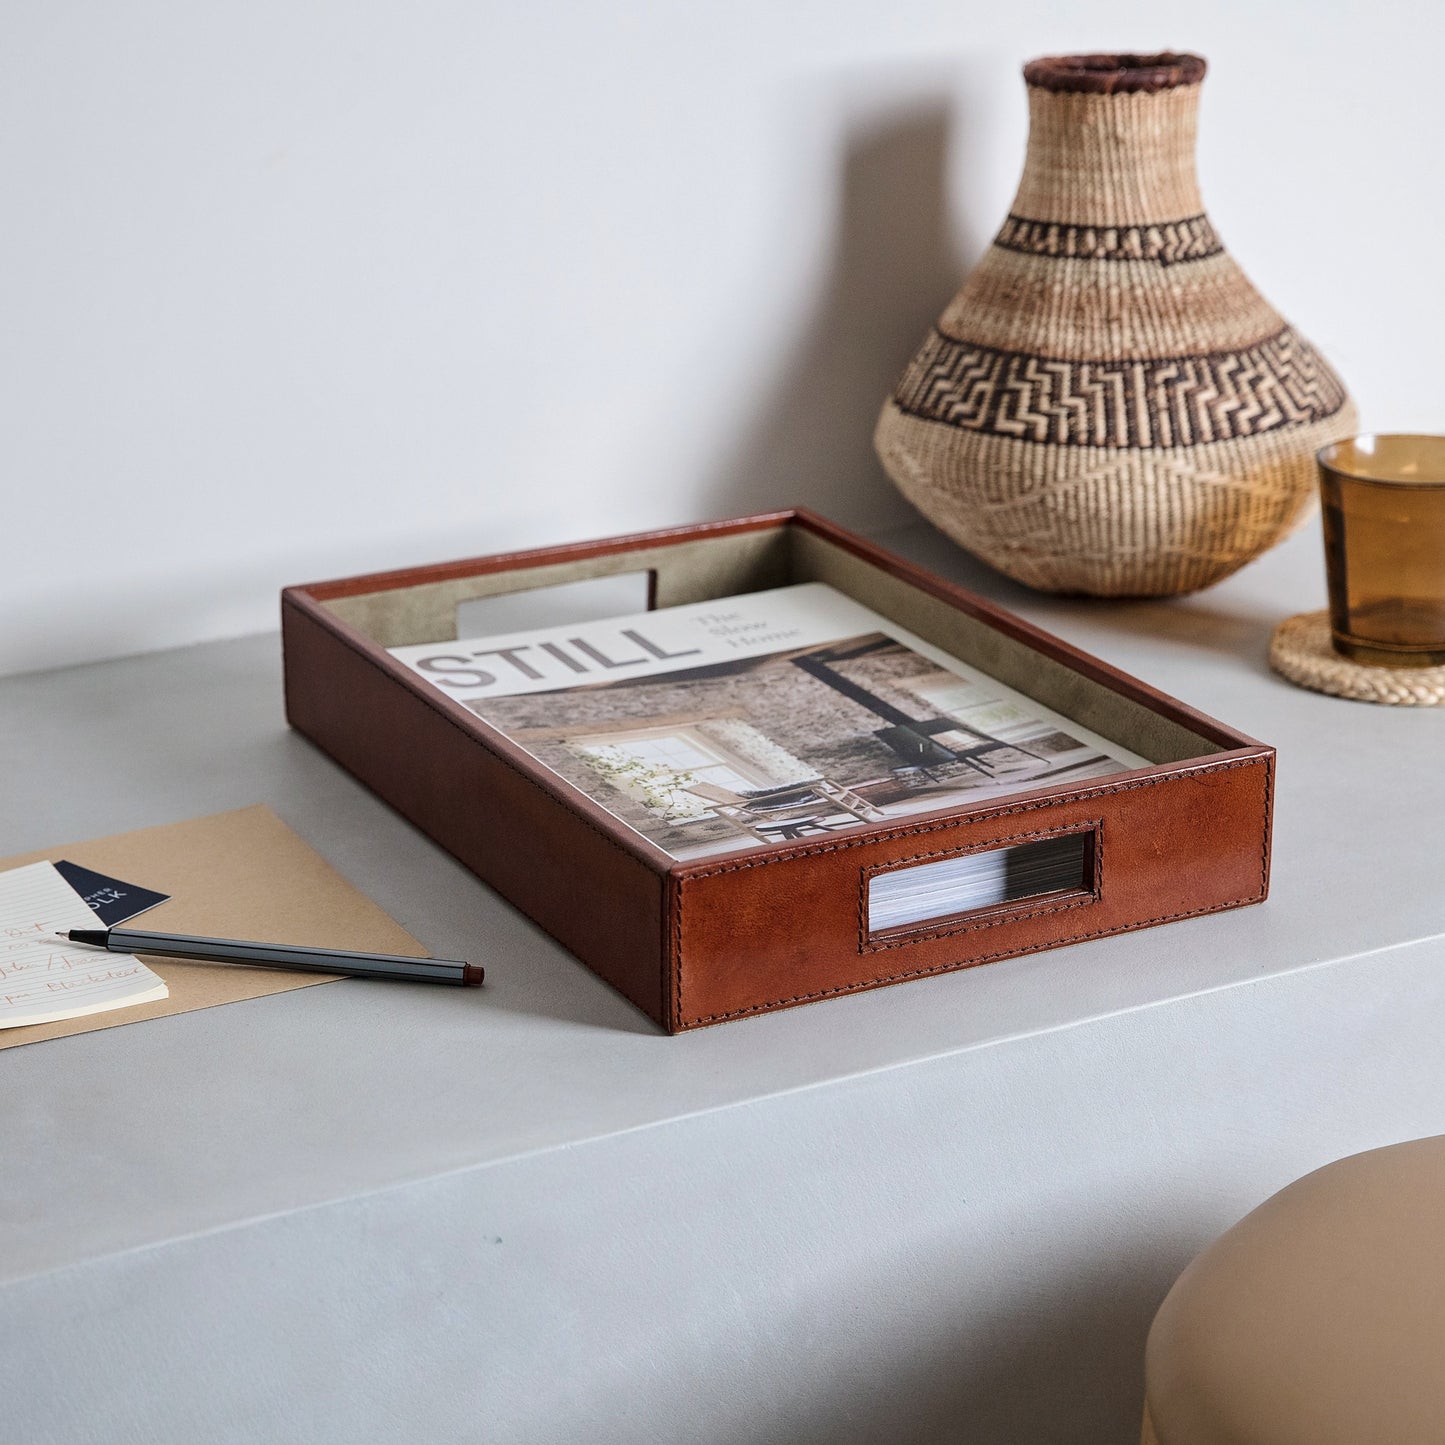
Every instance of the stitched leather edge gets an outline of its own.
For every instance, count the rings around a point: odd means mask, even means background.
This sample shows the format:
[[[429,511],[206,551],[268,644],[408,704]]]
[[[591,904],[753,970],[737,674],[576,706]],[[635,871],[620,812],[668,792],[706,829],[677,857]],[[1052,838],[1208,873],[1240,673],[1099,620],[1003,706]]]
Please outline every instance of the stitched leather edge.
[[[1036,830],[1001,838],[975,847],[942,849],[916,856],[904,861],[881,864],[863,869],[860,881],[858,912],[859,924],[859,954],[871,954],[920,942],[939,939],[1060,912],[1098,902],[1102,895],[1104,871],[1104,839],[1103,818],[1095,818],[1083,823]],[[872,942],[868,922],[868,885],[872,878],[883,873],[899,871],[935,859],[992,851],[1030,841],[1087,833],[1094,838],[1093,887],[1061,901],[1014,909],[1003,905],[998,913],[969,921],[965,919],[949,924],[944,920],[934,929],[920,928],[899,936]]]
[[[670,1027],[675,1030],[686,1027],[691,1021],[685,1019],[683,1005],[683,979],[682,956],[683,904],[687,888],[679,883],[675,883],[674,894],[671,904],[672,921],[671,954],[671,991],[672,1012],[670,1016]]]
[[[509,758],[492,748],[484,736],[469,730],[446,712],[435,706],[429,698],[419,697],[408,689],[408,695],[419,701],[444,722],[481,747],[493,759],[501,764],[551,801],[557,803],[562,802]],[[386,668],[365,649],[358,646],[344,634],[334,631],[323,622],[292,602],[286,601],[283,605],[283,654],[284,650],[284,612],[288,607],[298,619],[316,626],[325,634],[339,642],[358,657],[380,677],[389,681],[395,682]],[[569,809],[572,817],[605,841],[616,851],[621,853],[632,863],[641,868],[648,868],[647,864],[626,848],[583,813]],[[607,983],[648,1017],[654,1017],[650,1009],[630,992],[609,979],[603,979]],[[312,737],[313,744],[351,775],[360,778],[357,774],[343,764],[326,748]],[[372,784],[363,779],[359,780],[404,818],[408,815],[380,794]],[[662,905],[665,911],[667,904],[666,892],[668,875],[655,875],[662,888]],[[536,919],[532,920],[538,923],[551,937],[550,931]],[[659,960],[660,966],[666,970],[666,960]],[[524,916],[532,918],[525,910],[517,908]],[[513,907],[519,907],[508,898],[507,903]],[[303,730],[298,727],[297,731],[309,737]],[[665,935],[659,936],[659,945]],[[567,948],[558,939],[560,947]],[[495,889],[499,896],[507,897]],[[662,982],[666,983],[665,971]]]
[[[731,1020],[781,1007],[837,996],[1047,950],[1051,948],[1209,914],[1263,901],[1268,893],[1269,847],[1272,831],[1275,753],[1216,764],[1207,764],[1186,774],[1192,777],[1263,765],[1265,769],[1265,825],[1261,838],[1261,885],[1258,893],[1195,909],[1050,940],[1046,943],[1004,950],[975,958],[938,964],[810,993],[789,996],[727,1012],[683,1018],[681,1007],[682,912],[686,888],[680,886],[674,911],[674,994],[677,1010],[672,1025],[679,1029]],[[920,836],[958,825],[957,818],[888,834],[816,847],[785,859],[761,858],[713,869],[693,877],[697,879],[883,841],[897,837]],[[1069,798],[1072,803],[1160,784],[1168,779],[1153,777],[1098,788]],[[1058,806],[1060,799],[1045,799],[970,817],[971,822]]]
[[[681,1021],[680,1026],[687,1027],[725,1021],[777,1008],[870,989],[894,983],[972,967],[1006,958],[1024,956],[1068,944],[1134,931],[1161,924],[1209,914],[1263,901],[1262,895],[1255,894],[1202,908],[1180,912],[1100,930],[1070,935],[1045,943],[1003,950],[984,956],[940,964],[825,990],[783,998],[725,1013],[699,1016]]]
[[[1266,771],[1265,784],[1265,815],[1260,847],[1261,860],[1260,864],[1261,880],[1259,898],[1261,902],[1268,894],[1274,806],[1274,789],[1277,755],[1272,752],[1263,759]]]

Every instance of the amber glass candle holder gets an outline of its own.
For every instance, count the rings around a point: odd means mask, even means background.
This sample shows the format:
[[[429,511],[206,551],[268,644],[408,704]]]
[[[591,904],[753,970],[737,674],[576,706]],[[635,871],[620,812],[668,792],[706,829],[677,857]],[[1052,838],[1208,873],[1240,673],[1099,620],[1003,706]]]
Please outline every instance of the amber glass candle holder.
[[[1445,664],[1445,437],[1422,435],[1364,435],[1333,444],[1318,452],[1332,636],[1336,651],[1360,663],[1393,667],[1421,667]]]

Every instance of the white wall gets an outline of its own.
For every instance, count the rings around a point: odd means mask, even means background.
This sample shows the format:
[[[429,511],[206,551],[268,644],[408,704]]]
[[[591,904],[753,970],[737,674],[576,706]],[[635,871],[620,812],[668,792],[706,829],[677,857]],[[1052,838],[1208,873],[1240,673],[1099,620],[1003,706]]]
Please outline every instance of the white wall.
[[[1265,292],[1338,362],[1374,428],[1445,427],[1437,353],[1445,214],[1436,153],[1445,107],[1435,73],[1445,14],[1436,6],[1097,0],[1015,6],[946,0],[552,0],[548,3],[113,0],[103,5],[53,0],[8,11],[0,51],[0,548],[0,673],[268,628],[284,583],[800,502],[873,527],[906,517],[870,453],[872,416],[899,368],[1008,207],[1025,136],[1021,60],[1050,50],[1173,45],[1209,56],[1200,169],[1216,224]]]

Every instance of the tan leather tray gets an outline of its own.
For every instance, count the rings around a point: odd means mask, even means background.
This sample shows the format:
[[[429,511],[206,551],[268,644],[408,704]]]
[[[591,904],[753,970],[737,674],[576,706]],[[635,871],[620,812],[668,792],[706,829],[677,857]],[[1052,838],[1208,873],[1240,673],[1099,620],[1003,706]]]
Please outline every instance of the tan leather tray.
[[[813,514],[785,512],[289,588],[281,597],[289,721],[671,1032],[1260,901],[1268,889],[1274,751],[1001,610]],[[1150,761],[1142,769],[864,825],[827,836],[766,843],[691,862],[677,862],[472,712],[402,666],[386,647],[454,638],[457,605],[472,598],[641,570],[650,574],[652,606],[669,606],[806,581],[825,581],[934,644]],[[886,933],[868,931],[868,882],[881,871],[1070,832],[1087,834],[1087,878],[1076,890]]]

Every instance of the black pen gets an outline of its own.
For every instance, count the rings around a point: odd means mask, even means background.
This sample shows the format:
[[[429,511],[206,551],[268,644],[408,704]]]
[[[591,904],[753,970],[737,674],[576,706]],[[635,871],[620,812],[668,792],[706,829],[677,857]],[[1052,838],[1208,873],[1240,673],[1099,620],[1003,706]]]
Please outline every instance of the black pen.
[[[57,936],[110,951],[371,978],[423,981],[466,986],[481,986],[484,976],[484,967],[461,961],[432,959],[148,932],[118,928],[70,930]]]

